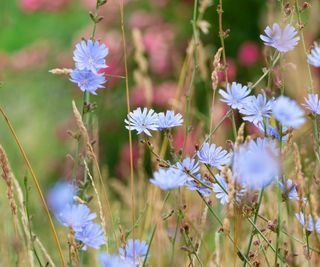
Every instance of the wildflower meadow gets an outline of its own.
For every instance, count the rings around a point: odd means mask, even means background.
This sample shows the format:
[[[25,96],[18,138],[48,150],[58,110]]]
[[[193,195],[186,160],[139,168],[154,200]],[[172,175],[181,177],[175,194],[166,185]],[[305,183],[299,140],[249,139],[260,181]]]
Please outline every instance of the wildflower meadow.
[[[20,266],[61,267],[139,267],[320,266],[320,100],[319,96],[320,76],[320,0],[237,0],[26,0],[0,0],[0,194],[1,221],[0,226],[0,267]]]

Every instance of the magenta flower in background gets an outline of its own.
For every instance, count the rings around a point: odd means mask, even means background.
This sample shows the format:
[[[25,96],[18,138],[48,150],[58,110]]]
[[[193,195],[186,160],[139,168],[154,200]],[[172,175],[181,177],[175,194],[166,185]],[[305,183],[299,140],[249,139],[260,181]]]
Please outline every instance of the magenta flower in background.
[[[80,70],[90,70],[94,73],[97,73],[100,69],[108,67],[105,63],[105,58],[108,54],[109,50],[104,44],[101,44],[97,41],[92,41],[91,39],[86,42],[87,41],[83,41],[80,43],[76,44],[76,47],[73,53],[73,58],[75,62],[76,68]]]
[[[300,39],[301,38],[296,35],[298,34],[295,28],[289,24],[284,27],[284,29],[281,29],[280,25],[276,23],[272,24],[272,28],[268,26],[266,28],[264,31],[266,35],[260,35],[260,39],[261,38],[265,45],[273,47],[279,51],[280,52],[287,52],[293,49],[297,44]]]
[[[260,57],[260,53],[258,45],[256,43],[252,42],[249,41],[242,44],[238,52],[238,59],[242,66],[250,67],[257,63]]]
[[[229,82],[234,80],[236,76],[237,68],[236,70],[236,65],[233,59],[229,58],[227,58],[227,77]],[[225,72],[226,71],[221,71],[217,73],[219,74],[218,75],[219,81],[226,81]]]

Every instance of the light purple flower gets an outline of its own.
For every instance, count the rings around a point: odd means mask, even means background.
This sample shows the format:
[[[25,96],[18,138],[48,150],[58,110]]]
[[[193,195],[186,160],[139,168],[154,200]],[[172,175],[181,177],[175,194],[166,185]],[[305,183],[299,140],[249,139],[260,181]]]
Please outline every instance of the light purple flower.
[[[299,200],[299,194],[298,194],[296,185],[291,179],[287,179],[285,182],[285,186],[282,182],[279,181],[279,185],[282,191],[284,192],[285,196],[292,200]],[[305,197],[304,199],[303,198],[304,202],[306,201]]]
[[[283,96],[279,96],[274,102],[272,106],[272,111],[273,115],[277,121],[278,121],[284,126],[295,128],[299,128],[300,127],[305,123],[304,112],[302,108],[293,100],[287,97]]]
[[[90,224],[93,219],[97,217],[95,213],[91,213],[90,209],[85,205],[83,204],[73,204],[71,205],[66,205],[66,207],[58,213],[56,214],[55,215],[57,219],[60,223],[66,227],[72,227],[74,231],[81,231],[83,227],[84,227],[88,224]]]
[[[274,100],[268,100],[265,93],[261,94],[257,95],[259,96],[253,96],[249,97],[247,101],[245,102],[239,112],[245,116],[241,117],[246,121],[252,122],[254,125],[258,127],[264,123],[264,119],[269,118],[272,112],[272,101]]]
[[[176,168],[180,170],[184,176],[185,174],[186,180],[192,180],[193,178],[185,172],[189,172],[191,174],[195,176],[198,175],[200,169],[198,161],[194,160],[196,159],[190,159],[192,158],[188,157],[181,162],[177,162],[175,165]]]
[[[103,267],[130,267],[135,266],[131,264],[120,258],[120,256],[116,255],[110,255],[106,253],[101,253],[99,257],[99,260],[102,266]]]
[[[225,91],[221,89],[220,88],[219,93],[222,97],[221,101],[227,103],[230,107],[234,109],[238,109],[242,108],[244,103],[248,100],[248,95],[249,95],[251,91],[247,86],[243,86],[239,83],[234,82],[230,85],[228,82],[227,86],[226,91]]]
[[[317,44],[313,49],[312,47],[311,54],[308,55],[308,62],[309,64],[314,66],[315,67],[320,67],[320,48]]]
[[[172,167],[167,169],[161,168],[157,171],[153,173],[153,178],[149,181],[156,186],[157,186],[163,190],[166,190],[175,189],[185,185],[187,178],[185,174],[180,170],[174,167]]]
[[[212,183],[205,179],[200,176],[202,175],[196,175],[197,180],[193,179],[187,181],[186,183],[187,189],[193,191],[197,191],[204,197],[208,197],[212,192]]]
[[[169,111],[169,109],[166,113],[162,112],[158,113],[158,123],[157,125],[160,130],[165,129],[172,128],[177,126],[181,126],[183,122],[182,115],[179,113],[175,114],[174,111]]]
[[[307,231],[312,232],[314,228],[314,225],[312,217],[309,213],[309,215],[307,221],[308,219],[308,223],[306,223],[305,218],[305,214],[302,212],[298,213],[295,214],[295,215],[300,224],[304,226],[305,228],[306,226]]]
[[[103,74],[96,74],[89,70],[83,69],[85,70],[74,69],[70,75],[71,79],[69,80],[71,81],[79,86],[80,90],[84,92],[87,91],[91,93],[92,94],[96,95],[96,90],[100,88],[104,88],[103,84],[106,82],[105,78]]]
[[[74,199],[73,199],[77,194],[78,188],[70,183],[65,181],[61,182],[57,182],[48,192],[46,196],[49,208],[55,213],[57,213],[62,210],[65,206],[74,203]]]
[[[221,147],[218,147],[214,144],[205,143],[197,153],[200,162],[209,165],[213,168],[222,169],[223,166],[229,164],[231,159],[231,154],[229,153]]]
[[[313,113],[319,115],[320,115],[320,102],[318,94],[308,94],[307,98],[305,98],[306,104],[302,104]]]
[[[153,108],[149,110],[145,107],[142,112],[141,108],[138,108],[131,112],[127,115],[127,119],[124,120],[127,125],[128,126],[124,126],[129,130],[136,130],[138,134],[144,133],[148,135],[148,136],[152,136],[149,130],[157,131],[158,129],[158,114],[154,112]]]
[[[148,250],[148,246],[146,242],[147,241],[134,240],[130,239],[127,243],[125,247],[126,248],[119,248],[119,253],[121,257],[121,258],[125,260],[131,264],[138,265],[144,261]]]
[[[279,152],[276,146],[275,142],[270,141],[265,138],[263,139],[259,138],[255,141],[251,139],[249,142],[239,146],[235,151],[234,154],[232,166],[233,176],[233,180],[239,184],[249,189],[257,190],[266,187],[278,178],[280,173]]]
[[[284,29],[280,29],[282,28],[276,23],[272,24],[272,28],[268,26],[266,28],[264,31],[266,35],[260,35],[260,37],[264,43],[265,45],[273,47],[279,51],[280,52],[287,52],[293,49],[297,44],[300,39],[297,35],[298,34],[295,28],[290,25],[286,25]]]
[[[97,249],[101,248],[99,247],[105,244],[105,239],[104,234],[102,228],[99,224],[91,223],[89,223],[82,228],[81,231],[76,231],[75,234],[75,239],[81,241],[83,244],[82,250],[87,250],[87,246],[92,247],[96,249]]]
[[[107,66],[105,63],[105,58],[108,54],[109,50],[108,49],[104,44],[100,44],[98,41],[94,41],[94,43],[91,39],[86,42],[87,41],[82,41],[76,45],[76,47],[74,51],[74,56],[73,58],[75,62],[76,68],[80,70],[90,70],[94,73],[96,73],[102,68],[106,68]]]

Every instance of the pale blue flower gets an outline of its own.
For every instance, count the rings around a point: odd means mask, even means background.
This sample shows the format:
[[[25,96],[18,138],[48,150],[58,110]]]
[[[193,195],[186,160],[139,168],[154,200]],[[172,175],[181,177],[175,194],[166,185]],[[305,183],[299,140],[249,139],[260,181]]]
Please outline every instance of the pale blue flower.
[[[230,107],[234,109],[238,109],[242,108],[244,103],[248,100],[248,95],[249,95],[251,91],[247,86],[243,86],[239,83],[234,82],[230,85],[228,82],[227,87],[227,91],[225,91],[221,89],[220,88],[219,93],[222,97],[221,101],[227,103]]]
[[[289,24],[285,26],[284,30],[283,28],[282,30],[278,23],[274,23],[271,29],[268,25],[264,31],[266,35],[260,35],[260,39],[261,38],[265,45],[273,47],[279,51],[280,52],[287,52],[293,49],[297,44],[300,39],[297,35],[298,34],[295,28]]]
[[[314,225],[313,220],[311,215],[309,214],[308,218],[308,222],[306,222],[305,218],[305,214],[302,212],[298,213],[295,214],[295,215],[300,224],[304,226],[307,230],[307,231],[312,232],[314,229]]]
[[[320,102],[318,94],[308,94],[308,96],[309,97],[305,98],[306,104],[303,105],[313,113],[319,115],[320,115]]]
[[[219,173],[214,176],[216,181],[218,181],[218,183],[214,183],[213,186],[213,192],[217,193],[216,194],[216,198],[219,199],[221,204],[224,205],[229,202],[229,198],[228,193],[229,187],[223,175]]]
[[[317,44],[313,49],[312,47],[311,54],[308,55],[308,62],[309,64],[314,66],[315,67],[320,67],[320,48]]]
[[[65,181],[61,182],[59,182],[54,185],[48,192],[46,197],[49,208],[55,213],[59,213],[66,205],[74,203],[74,199],[73,199],[77,194],[78,188],[70,183]]]
[[[196,175],[197,180],[192,178],[192,180],[188,180],[186,183],[187,189],[193,191],[197,191],[204,197],[208,197],[212,192],[212,183],[209,181],[201,177],[201,175]]]
[[[171,128],[182,125],[183,121],[182,115],[179,113],[175,114],[174,111],[169,111],[169,109],[166,113],[162,112],[158,113],[158,125],[157,125],[160,130]]]
[[[95,213],[91,213],[90,209],[85,205],[83,204],[73,204],[71,205],[66,205],[66,207],[55,215],[57,219],[60,223],[66,227],[71,227],[75,231],[80,231],[88,224],[90,224],[93,219],[97,217]]]
[[[124,120],[127,125],[126,128],[129,130],[136,130],[138,134],[144,133],[148,135],[149,136],[151,136],[150,130],[157,131],[158,129],[158,114],[154,112],[153,108],[149,110],[145,107],[142,112],[141,108],[138,108],[131,112],[127,115],[127,119]]]
[[[231,154],[229,153],[221,147],[218,147],[214,144],[204,143],[204,144],[201,148],[197,153],[200,162],[209,165],[213,168],[222,169],[224,165],[228,165],[230,162],[231,158]]]
[[[99,42],[97,41],[88,40],[86,43],[86,41],[82,41],[76,45],[76,47],[74,51],[74,56],[73,58],[75,62],[76,68],[80,70],[90,70],[94,73],[97,73],[100,69],[108,67],[105,63],[105,58],[108,54],[109,51],[107,47],[103,44],[99,44]]]
[[[266,134],[268,136],[279,141],[280,141],[280,134],[278,129],[275,125],[274,127],[270,125],[269,121],[266,121],[266,129],[265,128],[265,125],[259,125],[258,127],[261,132],[265,133],[265,130],[266,130]],[[288,130],[287,127],[283,126],[282,129],[282,142],[286,142],[288,137],[287,130]]]
[[[91,222],[91,223],[85,225],[81,230],[82,231],[76,231],[75,234],[75,239],[81,241],[83,244],[82,250],[87,250],[88,245],[89,246],[99,250],[100,246],[104,245],[106,241],[105,240],[104,234],[102,228],[99,224],[96,224]]]
[[[120,256],[116,255],[110,255],[106,253],[101,253],[99,256],[99,260],[102,266],[103,267],[130,267],[135,266],[131,264],[120,258]]]
[[[245,144],[241,145],[235,150],[232,164],[233,180],[239,184],[249,189],[255,190],[267,187],[270,184],[277,179],[280,173],[279,151],[275,143],[265,138],[265,139],[258,138],[256,141],[252,140]]]
[[[229,186],[224,177],[225,176],[220,173],[219,173],[214,176],[216,183],[213,184],[213,192],[217,193],[216,194],[216,198],[219,199],[221,204],[224,205],[227,203],[229,203],[229,197],[228,193],[229,189]],[[235,197],[236,201],[238,201],[239,202],[246,191],[245,187],[241,187],[239,191],[236,192]]]
[[[119,253],[121,257],[121,258],[125,260],[131,264],[138,265],[144,261],[148,250],[148,246],[146,242],[147,241],[134,240],[130,239],[127,243],[125,247],[126,248],[119,248]]]
[[[285,186],[282,182],[279,181],[279,185],[281,189],[284,193],[284,195],[288,198],[292,200],[299,200],[299,194],[298,194],[296,185],[291,179],[287,179],[285,182]]]
[[[95,95],[96,95],[96,90],[100,88],[104,88],[103,84],[106,82],[105,78],[103,74],[96,74],[90,70],[86,70],[85,68],[84,70],[74,69],[70,75],[71,79],[69,80],[71,81],[79,86],[80,90],[84,92],[87,91]]]
[[[293,100],[289,98],[284,96],[279,96],[274,102],[272,106],[272,111],[273,115],[277,121],[278,121],[284,126],[295,128],[298,128],[302,126],[305,122],[304,112],[302,108]]]
[[[272,112],[272,101],[274,100],[268,100],[265,93],[261,94],[257,95],[259,96],[253,96],[249,97],[247,101],[245,102],[239,112],[245,116],[241,117],[246,121],[252,122],[255,126],[260,127],[258,126],[263,125],[264,119],[269,118]]]
[[[187,178],[185,174],[180,170],[174,167],[171,167],[167,169],[161,168],[157,171],[153,173],[153,178],[149,181],[156,186],[157,186],[163,190],[166,190],[175,189],[185,185]]]
[[[177,162],[175,165],[176,168],[180,170],[181,170],[182,174],[183,172],[187,180],[191,180],[193,179],[190,175],[186,174],[189,173],[195,176],[198,175],[200,169],[198,161],[194,160],[196,159],[190,159],[192,158],[188,157],[181,162]]]

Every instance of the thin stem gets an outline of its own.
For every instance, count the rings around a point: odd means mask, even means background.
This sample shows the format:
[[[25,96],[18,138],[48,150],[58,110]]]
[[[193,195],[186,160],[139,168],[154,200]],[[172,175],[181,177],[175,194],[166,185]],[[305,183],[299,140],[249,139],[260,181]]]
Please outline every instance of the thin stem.
[[[54,225],[46,202],[43,194],[41,188],[39,181],[33,169],[23,148],[13,127],[8,117],[2,108],[0,106],[0,112],[2,115],[6,123],[9,128],[12,135],[15,141],[19,148],[21,154],[29,171],[34,182],[44,208],[49,221],[50,228],[54,237],[55,242],[58,249],[62,265],[62,266],[66,267],[66,264],[63,255],[62,250],[56,230]]]
[[[259,196],[258,203],[254,216],[254,217],[253,221],[255,225],[256,224],[260,208],[262,201],[264,190],[263,188],[260,192]],[[253,239],[254,233],[253,229],[251,232],[251,233],[247,249],[246,253],[246,257],[248,257],[251,247]],[[246,262],[245,261],[243,267],[247,266],[246,265]]]
[[[127,51],[126,40],[124,24],[124,5],[123,0],[121,0],[120,3],[121,28],[124,56],[125,78],[126,102],[127,107],[127,111],[128,115],[131,111],[130,102],[129,85],[128,74]],[[132,215],[131,213],[132,219],[132,226],[134,226],[135,220],[135,188],[134,184],[133,163],[133,155],[132,142],[132,138],[131,131],[128,131],[129,144],[130,164],[130,181],[132,208],[131,206]],[[133,237],[135,236],[135,232],[133,227],[132,233]],[[130,119],[129,121],[129,129],[130,127]]]

